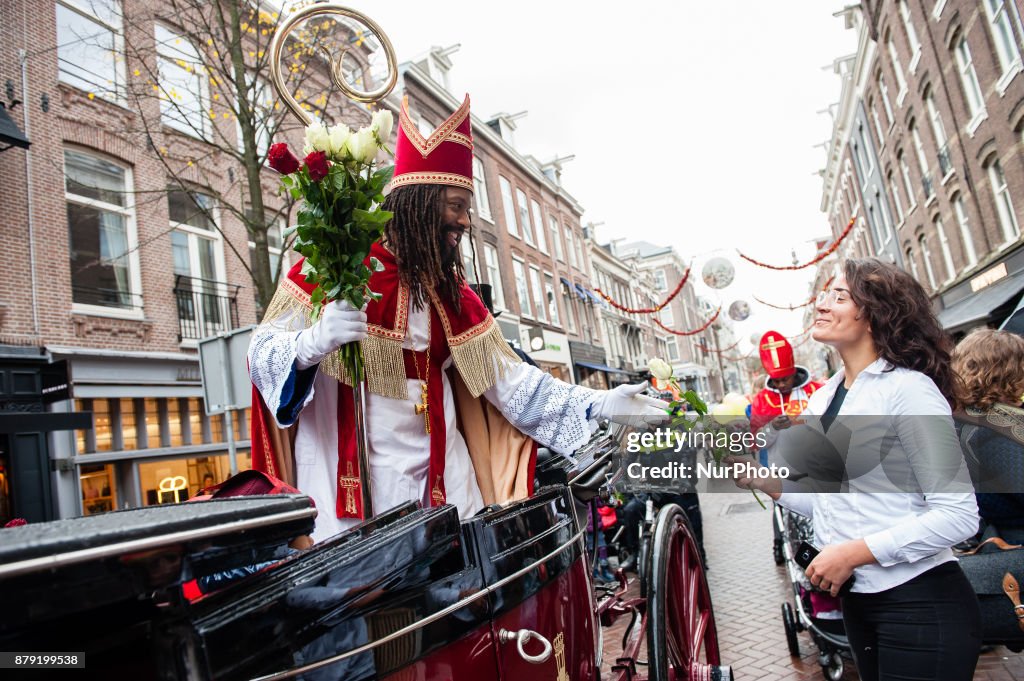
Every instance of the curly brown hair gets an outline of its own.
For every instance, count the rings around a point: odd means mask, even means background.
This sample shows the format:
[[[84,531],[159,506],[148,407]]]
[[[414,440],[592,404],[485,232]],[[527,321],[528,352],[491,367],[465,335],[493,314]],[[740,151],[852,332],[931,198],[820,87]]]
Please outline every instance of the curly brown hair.
[[[952,340],[939,324],[927,295],[920,283],[909,274],[895,266],[875,258],[849,259],[842,266],[853,301],[861,307],[868,320],[873,341],[880,356],[894,366],[916,370],[930,377],[947,400],[954,405],[957,397],[956,376],[952,370],[950,356],[953,346]]]
[[[958,400],[962,405],[987,409],[999,402],[1012,405],[1018,405],[1024,392],[1024,338],[1014,333],[985,328],[981,328],[969,333],[955,348],[952,355],[952,367],[961,380],[958,389]]]

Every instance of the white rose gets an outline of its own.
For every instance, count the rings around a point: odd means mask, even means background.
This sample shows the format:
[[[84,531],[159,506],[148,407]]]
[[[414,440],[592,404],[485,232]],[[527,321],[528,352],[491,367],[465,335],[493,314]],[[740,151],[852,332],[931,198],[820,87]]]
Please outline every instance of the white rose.
[[[335,160],[339,161],[344,160],[348,139],[352,136],[352,132],[345,124],[341,124],[332,126],[328,129],[329,155]]]
[[[327,128],[319,121],[315,121],[306,127],[305,136],[305,143],[303,151],[306,155],[314,151],[319,151],[330,152],[330,141]]]
[[[378,138],[383,145],[388,142],[393,125],[393,116],[390,110],[383,109],[374,113],[371,122],[371,129],[376,132]]]
[[[349,155],[356,161],[360,163],[367,164],[372,163],[376,156],[378,148],[372,128],[362,128],[357,132],[353,133],[349,138],[347,143]]]
[[[673,368],[666,362],[659,358],[654,358],[649,361],[648,369],[653,376],[661,381],[666,381],[672,378],[673,374]]]

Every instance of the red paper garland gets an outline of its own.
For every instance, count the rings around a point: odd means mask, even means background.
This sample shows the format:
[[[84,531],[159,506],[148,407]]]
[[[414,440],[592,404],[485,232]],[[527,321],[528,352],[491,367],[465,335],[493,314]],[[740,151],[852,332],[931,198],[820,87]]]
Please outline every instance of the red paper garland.
[[[780,306],[769,303],[761,299],[756,296],[752,296],[756,301],[762,304],[775,309],[792,311],[806,307],[814,303],[817,297],[817,293],[814,293],[806,302],[796,305]],[[822,290],[827,290],[834,279],[834,275],[826,281]]]
[[[735,348],[740,342],[740,340],[738,340],[731,345],[725,348],[719,350],[711,349],[704,345],[704,343],[700,342],[697,343],[697,347],[708,353],[712,352],[721,354],[729,351]]]
[[[664,330],[675,335],[682,336],[690,336],[695,335],[705,330],[716,320],[720,313],[722,308],[719,306],[711,317],[700,327],[692,331],[683,332],[671,329],[666,326],[656,318],[652,317],[653,322]]]
[[[595,288],[594,291],[601,296],[604,300],[617,309],[630,314],[653,314],[659,312],[673,300],[680,292],[688,279],[691,269],[689,266],[675,289],[660,304],[653,308],[629,308],[617,302],[599,288]]]
[[[856,218],[851,218],[846,228],[832,244],[831,246],[813,259],[804,264],[788,266],[776,266],[758,261],[748,256],[737,250],[738,255],[745,260],[763,268],[782,271],[803,269],[819,262],[831,255],[850,232],[855,224]]]

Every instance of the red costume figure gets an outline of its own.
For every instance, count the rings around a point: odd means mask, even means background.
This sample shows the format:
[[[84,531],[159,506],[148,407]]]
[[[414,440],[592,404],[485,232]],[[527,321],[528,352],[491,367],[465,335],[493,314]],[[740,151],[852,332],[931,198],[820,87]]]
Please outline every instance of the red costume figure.
[[[759,344],[761,362],[768,374],[764,388],[756,394],[751,406],[751,430],[755,433],[767,424],[780,417],[793,417],[799,415],[805,408],[810,397],[823,384],[811,381],[808,370],[804,367],[795,365],[792,347],[783,335],[774,331],[768,331],[762,337]]]

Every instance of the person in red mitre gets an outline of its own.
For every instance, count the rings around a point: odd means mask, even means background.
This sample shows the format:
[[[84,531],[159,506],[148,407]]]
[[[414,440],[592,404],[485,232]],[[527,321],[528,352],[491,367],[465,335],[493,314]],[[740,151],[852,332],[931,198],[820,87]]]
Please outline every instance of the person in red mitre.
[[[795,365],[793,347],[781,333],[769,331],[762,336],[759,345],[761,362],[767,373],[765,387],[756,394],[752,402],[750,419],[751,431],[755,434],[764,428],[779,430],[788,426],[792,417],[798,416],[806,407],[810,396],[823,385],[811,380],[809,372],[805,367]],[[762,464],[767,463],[762,453]]]
[[[254,389],[252,428],[252,466],[294,485],[313,498],[319,511],[313,537],[318,542],[364,520],[360,486],[369,484],[373,512],[380,513],[412,499],[430,507],[451,502],[465,519],[487,505],[525,498],[531,493],[537,442],[560,454],[569,454],[589,440],[598,418],[634,426],[655,425],[668,421],[667,403],[641,394],[647,384],[621,386],[611,391],[596,391],[562,382],[521,360],[509,347],[492,315],[467,284],[459,244],[472,227],[473,150],[469,98],[430,135],[421,134],[403,102],[400,110],[393,179],[382,209],[394,214],[369,254],[384,265],[370,277],[369,288],[382,296],[361,311],[337,300],[326,305],[318,322],[310,322],[310,286],[304,279],[300,260],[283,279],[250,343],[249,366]],[[365,418],[369,450],[368,471],[359,471],[352,400],[335,351],[345,343],[360,341],[365,361],[367,398]]]

